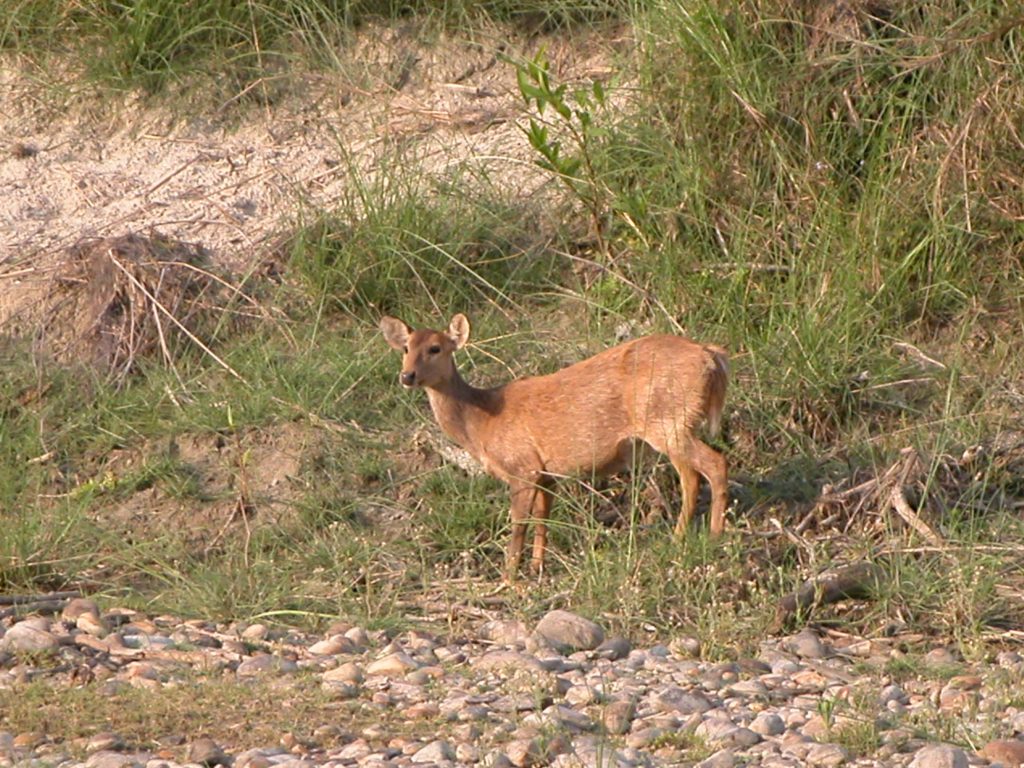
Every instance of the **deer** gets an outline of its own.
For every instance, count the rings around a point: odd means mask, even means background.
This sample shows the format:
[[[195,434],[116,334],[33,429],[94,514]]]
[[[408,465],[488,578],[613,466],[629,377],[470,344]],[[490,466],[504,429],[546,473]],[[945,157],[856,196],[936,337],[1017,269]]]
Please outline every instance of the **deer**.
[[[722,534],[728,498],[727,459],[694,434],[705,423],[712,438],[719,435],[729,372],[727,353],[722,347],[700,343],[678,335],[660,334],[635,338],[550,374],[519,378],[492,388],[474,388],[460,376],[453,354],[466,346],[470,335],[470,321],[462,313],[453,315],[447,330],[413,329],[397,317],[383,316],[378,325],[388,345],[402,353],[401,386],[425,390],[434,416],[442,431],[480,463],[485,471],[510,486],[511,535],[505,555],[505,576],[511,581],[520,567],[528,523],[535,525],[530,570],[539,576],[543,572],[553,485],[558,478],[588,474],[599,478],[630,468],[635,450],[645,444],[668,457],[679,476],[683,496],[675,535],[684,536],[695,512],[701,475],[711,487],[710,533],[714,538]]]

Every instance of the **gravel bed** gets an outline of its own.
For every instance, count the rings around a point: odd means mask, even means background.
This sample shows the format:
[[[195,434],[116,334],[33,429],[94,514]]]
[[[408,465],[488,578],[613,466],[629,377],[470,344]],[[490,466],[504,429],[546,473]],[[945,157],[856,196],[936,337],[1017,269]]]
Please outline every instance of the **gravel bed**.
[[[727,661],[702,661],[699,639],[681,637],[668,644],[635,649],[625,638],[607,636],[600,626],[568,611],[552,611],[532,627],[512,619],[479,625],[471,637],[444,638],[417,631],[391,635],[338,621],[321,637],[257,624],[226,625],[118,610],[102,612],[91,599],[68,600],[50,616],[36,615],[0,624],[0,701],[34,680],[47,683],[57,698],[72,686],[93,686],[110,693],[129,685],[159,691],[188,679],[212,686],[223,680],[256,687],[272,681],[281,699],[312,683],[332,706],[300,736],[288,730],[270,744],[224,743],[196,736],[167,746],[130,742],[116,732],[100,730],[64,743],[46,732],[12,732],[0,710],[0,764],[97,768],[175,768],[180,765],[309,768],[313,766],[561,766],[764,766],[889,766],[921,768],[1024,764],[1024,742],[1016,738],[1024,728],[1024,657],[1004,650],[983,661],[966,662],[944,646],[906,656],[907,638],[865,639],[803,630],[795,635],[765,639],[755,656]],[[893,664],[915,672],[892,676]]]

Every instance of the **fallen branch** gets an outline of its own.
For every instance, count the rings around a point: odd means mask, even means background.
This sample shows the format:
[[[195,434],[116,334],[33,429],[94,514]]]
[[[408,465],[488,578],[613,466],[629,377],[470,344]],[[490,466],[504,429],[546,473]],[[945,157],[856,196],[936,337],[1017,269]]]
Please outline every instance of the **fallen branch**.
[[[22,594],[0,595],[0,605],[6,605],[6,606],[45,601],[64,600],[82,596],[78,590],[69,590],[37,594]]]
[[[944,542],[942,538],[924,522],[908,503],[900,486],[894,486],[890,495],[890,503],[901,519],[922,536],[931,544],[940,548]]]
[[[30,602],[18,603],[6,608],[0,610],[0,619],[6,618],[12,616],[22,616],[33,613],[44,614],[55,614],[63,610],[67,603],[67,600],[61,599],[56,600],[50,599]]]
[[[770,631],[774,633],[780,631],[794,618],[799,614],[807,614],[815,608],[849,598],[856,599],[870,598],[885,574],[882,568],[872,563],[861,562],[839,568],[833,571],[807,580],[798,590],[785,596],[779,601]]]

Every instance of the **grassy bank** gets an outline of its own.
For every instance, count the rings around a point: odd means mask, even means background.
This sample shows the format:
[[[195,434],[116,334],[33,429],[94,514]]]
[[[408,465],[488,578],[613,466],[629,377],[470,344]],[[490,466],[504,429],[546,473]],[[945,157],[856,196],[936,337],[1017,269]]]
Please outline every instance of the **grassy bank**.
[[[559,196],[523,200],[496,178],[431,177],[395,155],[372,180],[353,178],[351,200],[293,217],[276,255],[283,277],[251,288],[258,303],[276,312],[215,341],[221,363],[187,345],[172,367],[149,358],[118,388],[96,373],[41,365],[15,347],[2,391],[0,502],[11,522],[0,533],[0,588],[24,590],[80,584],[112,599],[189,614],[312,622],[340,613],[382,624],[403,624],[413,614],[456,624],[495,608],[528,615],[565,603],[632,635],[696,633],[714,655],[753,645],[771,623],[776,599],[828,565],[871,559],[888,574],[872,600],[825,612],[856,633],[911,630],[956,639],[973,649],[1020,625],[1021,446],[1006,437],[1019,428],[1024,379],[1023,189],[1023,28],[1007,2],[883,4],[872,13],[826,4],[800,15],[789,3],[658,2],[626,6],[560,6],[551,16],[588,27],[612,14],[634,32],[627,82],[561,84],[542,59],[512,56],[500,66],[519,67],[534,126],[529,137]],[[507,533],[504,487],[441,462],[420,395],[396,387],[397,362],[374,328],[381,313],[397,313],[413,324],[441,324],[456,310],[470,313],[476,343],[461,357],[465,376],[477,384],[554,369],[611,344],[618,332],[679,331],[729,347],[733,364],[726,443],[734,480],[730,535],[718,544],[697,533],[679,544],[656,513],[679,497],[665,468],[599,495],[569,483],[561,488],[554,519],[554,569],[544,583],[493,595]],[[102,58],[133,86],[159,90],[162,77],[196,76],[229,60],[245,69],[283,41],[338,51],[367,12],[391,15],[399,8],[269,5],[266,29],[251,19],[182,19],[163,54],[132,25],[110,37],[118,53]],[[35,56],[40,28],[89,34],[137,20],[88,3],[69,17],[40,1],[19,5],[1,41],[24,55]],[[888,502],[895,487],[936,538],[921,537]],[[415,8],[457,32],[469,7]],[[285,482],[260,485],[281,458],[267,455],[268,444],[295,464]],[[493,6],[497,18],[526,15],[526,6]],[[151,17],[167,24],[173,15],[154,4]]]

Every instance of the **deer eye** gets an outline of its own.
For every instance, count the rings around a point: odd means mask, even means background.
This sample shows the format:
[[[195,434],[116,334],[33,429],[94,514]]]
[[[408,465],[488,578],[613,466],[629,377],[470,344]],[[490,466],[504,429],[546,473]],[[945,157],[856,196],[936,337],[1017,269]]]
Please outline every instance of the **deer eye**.
[[[441,347],[438,345],[433,345],[428,349],[428,353],[433,355],[441,353]]]

